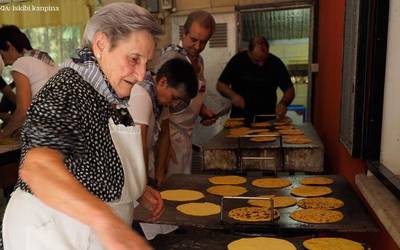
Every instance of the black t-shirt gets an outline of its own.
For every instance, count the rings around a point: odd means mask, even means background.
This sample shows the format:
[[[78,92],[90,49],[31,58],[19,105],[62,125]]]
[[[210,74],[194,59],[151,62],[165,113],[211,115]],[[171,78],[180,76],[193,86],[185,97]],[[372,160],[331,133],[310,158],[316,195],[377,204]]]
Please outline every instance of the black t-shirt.
[[[278,87],[283,91],[285,91],[293,86],[288,72],[282,61],[277,57],[270,53],[268,56],[267,62],[261,66],[253,63],[245,50],[235,55],[228,63],[219,78],[219,81],[227,84],[238,94],[244,98],[246,104],[245,111],[235,107],[232,107],[231,117],[246,117],[248,113],[255,114],[275,114],[275,109],[277,100],[277,96],[276,92]]]

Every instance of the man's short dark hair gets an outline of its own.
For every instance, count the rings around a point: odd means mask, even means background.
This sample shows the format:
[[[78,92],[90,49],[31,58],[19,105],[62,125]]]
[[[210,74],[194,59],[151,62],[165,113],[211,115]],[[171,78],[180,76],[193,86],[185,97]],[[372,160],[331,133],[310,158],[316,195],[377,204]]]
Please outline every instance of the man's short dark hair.
[[[196,96],[198,91],[198,80],[195,72],[191,64],[187,60],[179,59],[175,58],[167,61],[161,67],[158,71],[156,75],[156,81],[158,82],[162,77],[166,77],[169,86],[176,89],[182,88],[185,92],[188,99],[188,101]]]
[[[263,36],[255,36],[250,39],[248,47],[248,51],[253,51],[257,42],[257,40],[260,40],[266,44],[267,48],[269,48],[269,44],[267,39]]]
[[[210,37],[214,34],[215,30],[215,26],[216,26],[214,18],[211,14],[205,11],[201,10],[197,11],[195,11],[190,13],[187,18],[184,25],[184,33],[187,34],[190,32],[191,27],[194,22],[198,23],[200,26],[205,28],[210,29]]]
[[[31,50],[32,50],[32,47],[28,38],[27,37],[17,26],[13,25],[5,25],[1,27],[0,28],[0,50],[7,50],[10,48],[7,44],[7,42],[14,46],[19,53],[22,53],[24,49]]]

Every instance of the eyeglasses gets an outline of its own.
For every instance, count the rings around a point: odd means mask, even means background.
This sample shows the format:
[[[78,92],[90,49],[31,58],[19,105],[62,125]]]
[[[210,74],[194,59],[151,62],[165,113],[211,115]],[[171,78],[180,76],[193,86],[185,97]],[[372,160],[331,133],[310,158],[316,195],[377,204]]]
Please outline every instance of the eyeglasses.
[[[172,113],[176,113],[181,111],[185,109],[189,106],[190,102],[190,99],[186,98],[179,97],[177,96],[173,96],[172,98],[175,105],[171,105],[170,108],[170,112]]]

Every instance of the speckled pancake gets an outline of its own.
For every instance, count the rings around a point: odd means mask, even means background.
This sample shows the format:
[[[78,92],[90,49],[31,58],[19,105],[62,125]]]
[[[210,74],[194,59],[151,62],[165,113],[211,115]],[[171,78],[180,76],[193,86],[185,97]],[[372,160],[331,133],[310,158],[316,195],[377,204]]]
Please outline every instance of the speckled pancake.
[[[266,188],[281,188],[289,186],[293,183],[292,182],[290,179],[278,178],[259,178],[261,179],[256,179],[252,181],[252,185],[257,187]]]
[[[330,197],[311,197],[313,198],[309,198],[303,199],[297,202],[297,205],[302,208],[325,209],[336,209],[340,208],[344,206],[344,202],[338,199]]]
[[[227,176],[216,176],[208,178],[209,181],[214,184],[215,184],[234,185],[246,183],[247,179],[241,176],[231,175]]]
[[[360,243],[350,240],[342,238],[320,237],[322,238],[314,238],[304,241],[303,244],[304,247],[309,250],[362,250],[365,248]]]
[[[242,238],[234,241],[228,244],[227,248],[229,249],[227,250],[296,250],[296,247],[290,242],[286,240],[277,238],[265,237],[256,237],[254,238]]]
[[[297,187],[291,190],[291,194],[294,195],[302,197],[315,197],[327,195],[332,193],[332,189],[328,187],[322,186],[299,186],[301,187]]]
[[[304,185],[328,185],[334,183],[334,180],[330,178],[324,177],[306,177],[301,180],[300,183]]]
[[[332,223],[337,222],[343,219],[344,215],[340,211],[323,209],[300,209],[302,210],[297,210],[291,213],[290,216],[294,220],[306,223],[318,224],[327,223]]]
[[[218,214],[222,211],[219,205],[213,203],[207,202],[200,202],[198,203],[190,203],[182,204],[176,207],[177,210],[185,214],[195,216],[206,216]]]
[[[248,206],[250,207],[241,207],[233,209],[229,211],[228,216],[236,220],[249,222],[270,221],[272,220],[271,211],[271,210],[265,207],[254,207]],[[275,208],[274,210],[274,219],[278,218],[279,217],[279,213]]]
[[[264,197],[271,198],[273,199],[274,207],[275,208],[282,208],[292,206],[296,204],[297,202],[298,201],[294,198],[289,196],[282,196],[266,195],[262,195],[257,197]],[[270,202],[269,200],[258,200],[252,199],[248,201],[249,204],[255,206],[265,207],[269,208],[271,203]]]
[[[201,192],[193,190],[183,189],[176,189],[174,190],[167,190],[160,192],[161,196],[161,198],[165,200],[176,201],[191,201],[198,200],[202,198],[204,198],[204,196]]]
[[[212,186],[207,189],[207,192],[215,195],[226,196],[238,196],[248,192],[247,188],[241,186],[225,185],[218,185],[216,186]]]

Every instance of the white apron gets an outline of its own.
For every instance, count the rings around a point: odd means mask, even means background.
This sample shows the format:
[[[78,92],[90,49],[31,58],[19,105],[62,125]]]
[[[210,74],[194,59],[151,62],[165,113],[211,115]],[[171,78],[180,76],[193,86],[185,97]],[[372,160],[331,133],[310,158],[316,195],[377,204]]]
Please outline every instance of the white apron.
[[[198,117],[205,98],[205,94],[206,82],[204,76],[204,67],[202,57],[199,61],[201,70],[197,76],[199,83],[198,93],[195,98],[192,99],[190,105],[185,109],[176,113],[170,113],[170,131],[171,145],[172,149],[175,153],[176,159],[176,163],[171,159],[169,160],[167,174],[167,179],[170,175],[180,173],[189,174],[191,173],[192,159],[192,134]]]
[[[6,209],[3,221],[3,236],[4,250],[103,250],[104,248],[96,238],[94,232],[86,225],[48,206],[34,196],[24,191],[17,189],[12,195]],[[124,184],[121,197],[118,201],[107,203],[115,214],[119,216],[127,225],[132,226],[134,203],[141,195],[146,185],[146,176],[142,148],[140,129],[138,126],[132,127],[126,127],[122,125],[117,125],[110,119],[109,129],[116,149],[121,160],[124,172]]]

